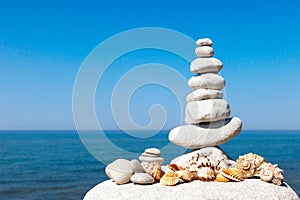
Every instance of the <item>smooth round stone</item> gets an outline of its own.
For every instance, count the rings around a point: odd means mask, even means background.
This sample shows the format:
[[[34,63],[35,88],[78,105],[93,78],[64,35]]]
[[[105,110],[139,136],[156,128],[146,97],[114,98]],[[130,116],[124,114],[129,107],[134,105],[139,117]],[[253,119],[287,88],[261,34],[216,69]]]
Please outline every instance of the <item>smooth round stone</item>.
[[[112,179],[118,184],[122,184],[126,183],[130,181],[130,178],[133,173],[133,171],[131,168],[131,162],[127,160],[123,159],[117,159],[112,163],[108,165],[107,166],[105,170],[106,173],[108,177]]]
[[[130,161],[130,165],[132,170],[133,170],[134,173],[144,173],[145,171],[145,169],[144,169],[139,161],[135,159],[134,159]]]
[[[193,90],[201,89],[201,88],[205,89],[209,89],[222,90],[225,86],[225,81],[222,77],[217,74],[209,73],[201,75],[197,76],[194,76],[189,79],[188,84]]]
[[[213,129],[209,128],[202,128],[198,126],[194,125],[186,125],[174,128],[170,131],[169,136],[169,140],[173,143],[177,145],[182,147],[195,149],[200,148],[222,144],[226,142],[240,133],[242,128],[242,123],[240,119],[236,117],[228,120],[226,124],[222,127]]]
[[[163,163],[164,161],[165,160],[161,157],[153,157],[143,156],[139,156],[139,160],[142,161],[151,163],[152,162],[156,162]]]
[[[150,175],[146,173],[134,173],[136,174],[132,175],[130,179],[133,183],[138,184],[150,184],[155,182],[154,178]]]
[[[187,102],[198,101],[209,99],[221,99],[223,98],[223,94],[222,91],[210,89],[198,89],[187,95],[186,100]]]
[[[212,47],[208,46],[200,46],[202,47],[198,47],[195,49],[195,53],[198,57],[205,58],[213,57],[214,55],[214,51]]]
[[[223,64],[219,59],[213,58],[197,58],[191,63],[190,67],[190,71],[195,74],[213,73],[217,73],[223,68]]]
[[[198,39],[196,42],[196,45],[199,46],[212,46],[213,44],[212,40],[209,38],[200,38],[202,39]]]
[[[196,124],[200,122],[210,122],[225,119],[230,116],[230,114],[231,110],[229,105],[225,100],[221,99],[208,99],[210,100],[194,101],[187,103],[186,107],[185,116],[185,122],[188,124]]]
[[[159,149],[155,148],[149,148],[145,150],[145,153],[157,155],[161,155],[159,154],[161,153]]]

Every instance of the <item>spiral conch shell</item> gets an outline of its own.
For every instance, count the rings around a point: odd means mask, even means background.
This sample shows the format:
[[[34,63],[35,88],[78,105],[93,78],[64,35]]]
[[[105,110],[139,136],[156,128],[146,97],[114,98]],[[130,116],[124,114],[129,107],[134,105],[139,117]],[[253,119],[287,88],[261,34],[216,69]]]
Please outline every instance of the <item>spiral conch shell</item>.
[[[258,176],[261,169],[261,165],[266,162],[264,158],[256,154],[250,153],[241,156],[240,155],[236,162],[236,168],[240,170],[241,170],[242,176],[244,178],[249,178],[254,176]]]
[[[273,165],[270,163],[264,163],[261,167],[260,175],[260,179],[266,182],[271,182],[275,184],[276,185],[281,185],[284,179],[283,174],[283,170],[279,168],[277,164]]]
[[[179,179],[177,175],[178,174],[176,174],[173,172],[166,172],[168,173],[164,174],[160,180],[160,183],[163,185],[168,186],[172,186],[176,185],[179,181]]]

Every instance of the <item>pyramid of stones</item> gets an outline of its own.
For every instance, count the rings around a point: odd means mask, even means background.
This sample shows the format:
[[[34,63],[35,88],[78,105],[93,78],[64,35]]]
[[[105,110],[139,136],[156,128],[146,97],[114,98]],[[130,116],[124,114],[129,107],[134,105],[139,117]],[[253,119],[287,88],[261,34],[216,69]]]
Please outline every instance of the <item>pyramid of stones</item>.
[[[175,144],[183,147],[195,149],[218,145],[226,142],[240,133],[242,128],[242,123],[240,119],[236,117],[230,118],[230,114],[231,110],[229,105],[226,100],[223,99],[223,93],[222,91],[225,86],[225,80],[219,74],[220,70],[222,70],[223,66],[222,62],[217,58],[213,58],[214,54],[214,51],[212,47],[213,43],[211,39],[207,38],[203,38],[196,41],[197,48],[195,50],[197,57],[190,65],[190,70],[195,76],[191,77],[188,82],[189,87],[194,91],[187,95],[186,101],[187,101],[185,116],[185,125],[177,127],[171,130],[169,134],[169,140]]]

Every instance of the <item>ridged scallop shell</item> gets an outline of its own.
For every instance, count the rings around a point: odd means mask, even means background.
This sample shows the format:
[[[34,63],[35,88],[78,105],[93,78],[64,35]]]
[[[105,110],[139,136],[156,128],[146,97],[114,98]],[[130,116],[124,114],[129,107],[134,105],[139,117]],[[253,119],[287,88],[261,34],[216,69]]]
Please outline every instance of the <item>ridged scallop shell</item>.
[[[173,172],[167,172],[165,175],[164,174],[160,180],[160,183],[163,185],[168,186],[172,186],[176,185],[179,181],[179,179],[177,175]]]
[[[261,167],[260,175],[260,179],[266,182],[271,182],[275,184],[276,185],[281,185],[284,179],[283,172],[283,170],[279,168],[277,164],[273,165],[270,163],[264,163]]]
[[[193,174],[190,172],[186,170],[178,170],[180,171],[176,171],[175,173],[178,177],[184,181],[185,181],[189,182],[193,180]]]
[[[229,169],[224,169],[220,171],[220,174],[225,177],[229,179],[234,181],[238,181],[238,182],[243,180],[243,178],[240,170],[235,168],[227,168]]]
[[[220,174],[217,174],[215,181],[216,182],[230,182],[230,179],[226,178],[226,177],[219,173]]]
[[[180,165],[174,164],[169,164],[168,167],[169,168],[174,171],[177,171],[182,170],[182,167],[178,166]]]
[[[249,178],[254,176],[258,176],[261,168],[261,165],[266,162],[264,158],[256,154],[250,153],[241,156],[240,155],[236,162],[236,168],[240,170],[241,170],[243,178]]]
[[[161,169],[161,163],[159,162],[144,162],[144,160],[141,164],[145,170],[147,174],[151,175],[155,180],[159,181],[161,178],[163,174],[163,171]]]

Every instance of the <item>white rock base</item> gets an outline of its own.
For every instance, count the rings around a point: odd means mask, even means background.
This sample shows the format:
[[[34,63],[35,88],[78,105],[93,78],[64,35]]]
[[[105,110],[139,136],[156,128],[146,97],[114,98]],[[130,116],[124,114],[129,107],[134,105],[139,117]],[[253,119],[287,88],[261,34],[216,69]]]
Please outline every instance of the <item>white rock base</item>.
[[[267,200],[281,199],[288,200],[298,200],[299,198],[295,192],[286,184],[282,186],[277,186],[273,184],[266,183],[258,179],[246,179],[245,181],[239,182],[222,183],[194,181],[189,183],[185,183],[174,186],[163,186],[158,183],[151,185],[135,185],[131,183],[122,185],[118,185],[111,180],[105,181],[97,185],[93,188],[85,195],[84,200],[98,200],[109,199],[107,200],[116,199],[128,200],[137,199],[141,200],[156,199],[184,200],[199,199],[219,199],[234,200],[239,199],[256,200],[260,199]]]

